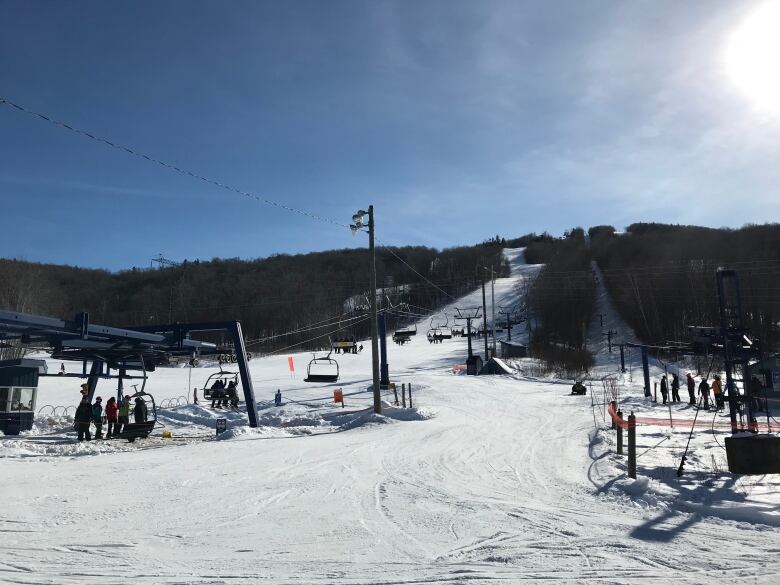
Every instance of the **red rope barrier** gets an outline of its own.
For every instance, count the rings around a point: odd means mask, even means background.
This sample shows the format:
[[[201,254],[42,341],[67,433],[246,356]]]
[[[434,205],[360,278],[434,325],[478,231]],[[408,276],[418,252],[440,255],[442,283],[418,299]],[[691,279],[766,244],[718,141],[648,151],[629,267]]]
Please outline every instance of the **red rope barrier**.
[[[763,431],[767,432],[780,431],[780,424],[773,424],[765,421],[750,423],[744,425],[732,427],[731,422],[716,422],[714,423],[702,420],[696,420],[694,425],[694,419],[682,418],[674,419],[655,417],[642,417],[636,416],[635,425],[660,426],[671,426],[683,428],[700,427],[727,429],[733,432],[746,431]],[[627,419],[620,419],[610,403],[607,410],[613,421],[624,429],[629,429],[629,424]]]

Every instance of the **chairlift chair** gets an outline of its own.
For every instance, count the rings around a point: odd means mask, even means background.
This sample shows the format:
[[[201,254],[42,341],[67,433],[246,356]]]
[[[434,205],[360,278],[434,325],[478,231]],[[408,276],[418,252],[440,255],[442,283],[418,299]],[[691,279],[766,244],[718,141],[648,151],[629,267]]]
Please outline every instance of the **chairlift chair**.
[[[417,327],[416,323],[415,323],[412,328],[408,327],[405,329],[396,329],[395,334],[395,335],[406,336],[406,337],[416,335],[417,333]]]
[[[208,377],[203,387],[203,396],[206,400],[212,398],[212,386],[218,381],[222,382],[225,389],[232,380],[237,388],[239,384],[239,376],[238,372],[225,371],[220,368],[220,371],[212,374]]]
[[[330,357],[330,351],[326,356],[319,358],[315,356],[309,363],[307,367],[307,376],[303,382],[319,383],[336,382],[339,377],[339,369],[338,362]]]
[[[401,345],[402,345],[410,341],[410,337],[400,332],[397,332],[392,335],[392,339],[396,344]]]
[[[143,388],[131,395],[131,407],[130,420],[133,421],[125,425],[119,437],[125,439],[132,443],[138,438],[146,438],[150,435],[156,424],[157,419],[156,410],[156,404],[152,395],[145,392]],[[140,398],[146,406],[147,421],[135,422],[134,415],[134,410],[137,398]]]

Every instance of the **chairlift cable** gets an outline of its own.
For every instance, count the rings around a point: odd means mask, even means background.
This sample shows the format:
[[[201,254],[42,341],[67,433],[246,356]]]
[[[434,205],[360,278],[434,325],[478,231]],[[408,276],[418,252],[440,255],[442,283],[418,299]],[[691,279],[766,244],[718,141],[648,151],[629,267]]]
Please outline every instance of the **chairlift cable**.
[[[6,105],[31,116],[37,117],[49,123],[131,155],[146,160],[182,175],[188,176],[209,184],[277,208],[321,222],[330,224],[345,228],[351,227],[341,222],[276,201],[244,190],[180,167],[118,143],[61,121],[49,115],[38,112],[0,96],[0,105]]]

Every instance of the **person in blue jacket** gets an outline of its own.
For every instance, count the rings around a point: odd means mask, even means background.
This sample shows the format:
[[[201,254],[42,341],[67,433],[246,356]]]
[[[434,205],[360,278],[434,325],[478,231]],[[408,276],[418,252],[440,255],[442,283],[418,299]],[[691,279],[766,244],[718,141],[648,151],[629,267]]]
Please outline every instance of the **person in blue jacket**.
[[[99,396],[95,398],[95,402],[92,407],[92,419],[95,426],[95,439],[102,439],[102,420],[103,414],[102,401],[102,397]]]

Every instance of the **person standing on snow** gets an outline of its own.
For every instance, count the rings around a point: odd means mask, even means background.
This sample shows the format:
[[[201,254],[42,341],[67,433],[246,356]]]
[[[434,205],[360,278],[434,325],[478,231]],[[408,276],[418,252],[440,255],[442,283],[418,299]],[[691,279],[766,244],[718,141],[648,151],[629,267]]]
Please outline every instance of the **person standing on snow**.
[[[722,393],[721,382],[720,377],[716,375],[714,379],[711,387],[712,389],[717,410],[720,410],[724,408],[724,402]]]
[[[130,410],[130,396],[125,395],[123,401],[118,407],[118,421],[115,432],[115,437],[119,437],[124,427],[129,424]]]
[[[89,441],[91,440],[90,426],[92,419],[92,408],[86,395],[82,395],[82,399],[76,410],[74,417],[78,440],[80,442],[84,440]]]
[[[109,398],[105,407],[105,411],[107,423],[107,431],[106,438],[108,439],[114,437],[115,435],[118,424],[118,407],[116,402],[116,398],[113,396]]]
[[[95,402],[92,407],[92,411],[93,421],[96,429],[95,432],[95,439],[102,439],[102,422],[103,412],[102,401],[102,397],[99,396],[95,398]]]
[[[686,376],[687,382],[687,387],[689,395],[689,405],[696,405],[695,390],[695,382],[692,375],[689,371]]]
[[[134,419],[135,423],[146,422],[147,418],[147,408],[145,403],[140,396],[135,399],[134,415]]]
[[[703,401],[703,405],[705,409],[709,409],[709,392],[710,388],[705,377],[704,377],[699,385],[699,393],[701,396]]]
[[[680,385],[679,380],[677,374],[672,374],[671,391],[672,389],[672,402],[680,402],[679,389]]]
[[[667,379],[665,374],[661,379],[660,388],[663,400],[663,404],[667,403],[668,392]]]

